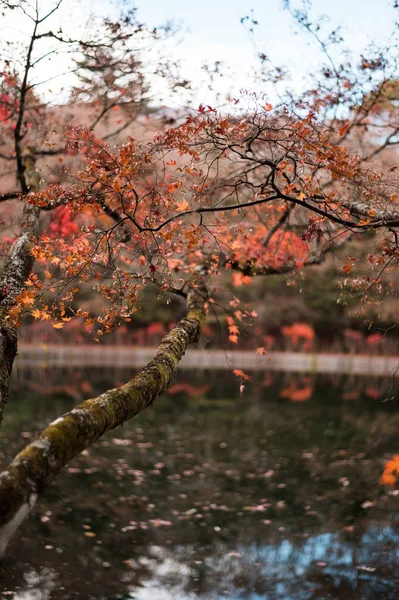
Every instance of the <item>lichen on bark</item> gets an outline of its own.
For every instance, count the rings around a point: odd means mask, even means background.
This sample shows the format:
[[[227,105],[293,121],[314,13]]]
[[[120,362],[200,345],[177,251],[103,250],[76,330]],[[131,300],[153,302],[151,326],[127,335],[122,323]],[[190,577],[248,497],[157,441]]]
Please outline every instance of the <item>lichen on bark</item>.
[[[22,291],[31,272],[34,262],[34,258],[31,251],[39,233],[40,208],[32,204],[25,199],[24,207],[22,212],[21,233],[11,247],[0,275],[0,422],[1,422],[5,404],[7,402],[10,377],[13,364],[17,351],[17,332],[8,315],[8,311],[16,303],[16,299]],[[34,147],[26,147],[22,153],[25,171],[25,177],[29,192],[36,191],[40,188],[40,176],[36,169],[35,152]]]

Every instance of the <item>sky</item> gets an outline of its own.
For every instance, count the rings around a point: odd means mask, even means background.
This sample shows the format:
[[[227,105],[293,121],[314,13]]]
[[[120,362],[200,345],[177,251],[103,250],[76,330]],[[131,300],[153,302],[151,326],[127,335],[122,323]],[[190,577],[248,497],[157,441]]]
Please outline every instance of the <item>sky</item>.
[[[289,65],[306,73],[307,65],[317,53],[314,44],[309,44],[309,38],[305,35],[296,35],[297,28],[288,12],[282,9],[282,0],[251,0],[247,3],[240,0],[201,0],[197,5],[179,0],[143,0],[137,4],[140,17],[149,24],[155,25],[169,19],[180,22],[187,36],[180,46],[182,56],[198,57],[204,56],[229,60],[241,66],[253,59],[254,49],[250,37],[240,21],[252,8],[259,23],[256,32],[256,42],[259,49],[276,61]],[[315,17],[328,15],[332,27],[341,26],[347,45],[357,53],[373,39],[383,42],[388,38],[394,26],[395,16],[399,18],[399,13],[392,8],[393,0],[313,0],[310,14]],[[294,1],[293,6],[300,7],[302,2]]]
[[[256,49],[268,55],[274,63],[289,67],[294,87],[303,88],[303,81],[312,69],[316,68],[321,56],[307,35],[299,33],[290,15],[283,9],[281,0],[201,0],[196,3],[179,0],[144,0],[137,3],[140,17],[149,24],[155,25],[166,20],[173,20],[181,25],[185,38],[175,50],[177,55],[188,62],[188,73],[198,72],[202,60],[222,60],[238,73],[238,87],[246,87],[255,55],[255,48],[250,36],[240,20],[253,9],[253,13],[259,24],[255,33]],[[373,40],[383,43],[389,38],[394,26],[395,18],[399,18],[399,13],[393,9],[393,0],[313,0],[310,13],[314,18],[326,14],[329,18],[329,27],[341,26],[346,44],[357,55]],[[302,3],[294,0],[293,6],[299,8]]]
[[[283,10],[281,0],[251,0],[247,3],[240,0],[202,0],[196,4],[179,0],[144,0],[137,3],[139,13],[147,23],[156,24],[169,19],[179,21],[191,31],[192,39],[204,44],[217,43],[230,48],[243,47],[247,46],[247,36],[239,20],[252,9],[261,26],[261,38],[267,47],[274,48],[288,56],[295,45],[292,39],[292,28],[289,15]],[[354,43],[366,41],[368,37],[383,38],[390,29],[396,15],[389,0],[319,0],[313,0],[311,14],[316,16],[325,14],[329,16],[332,24],[342,26]],[[300,7],[301,2],[294,2],[293,6]]]
[[[320,56],[315,45],[305,34],[299,32],[290,15],[282,9],[282,0],[201,0],[196,3],[185,0],[138,0],[134,3],[129,0],[97,0],[95,7],[96,14],[115,16],[121,6],[136,6],[141,20],[151,26],[157,26],[169,20],[180,26],[180,32],[176,40],[167,47],[171,57],[182,61],[183,76],[192,79],[201,87],[201,64],[221,60],[231,72],[235,72],[236,76],[233,84],[227,78],[219,83],[221,92],[225,93],[232,84],[236,95],[241,88],[247,88],[255,59],[256,49],[268,55],[274,63],[290,67],[293,88],[301,89],[308,75],[318,67]],[[329,27],[341,26],[346,44],[356,55],[373,39],[382,43],[388,39],[393,29],[395,18],[399,16],[392,6],[394,0],[313,0],[310,14],[314,17],[328,15],[330,22]],[[63,10],[53,20],[54,25],[67,25],[73,29],[79,30],[93,8],[93,3],[86,0],[64,0]],[[0,18],[0,38],[10,34],[13,39],[23,39],[30,27],[30,22],[25,26],[17,15],[13,14],[6,18]],[[253,39],[240,21],[252,8],[259,24]],[[213,102],[212,94],[201,88],[201,103]],[[38,0],[44,9],[55,4],[53,0]],[[185,102],[184,96],[168,100],[171,105]],[[42,65],[43,75],[51,72],[52,66]],[[300,7],[301,3],[295,0],[293,6]],[[55,88],[59,85],[56,80],[51,88]],[[59,73],[59,65],[53,73]]]

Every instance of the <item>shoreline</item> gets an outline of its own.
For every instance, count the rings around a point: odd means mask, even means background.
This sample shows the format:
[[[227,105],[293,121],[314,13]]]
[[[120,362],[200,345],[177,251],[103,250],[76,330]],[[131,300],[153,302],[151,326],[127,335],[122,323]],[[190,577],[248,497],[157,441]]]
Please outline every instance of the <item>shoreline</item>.
[[[224,369],[229,370],[237,368],[249,371],[281,371],[310,373],[343,374],[399,377],[399,356],[382,356],[362,354],[296,352],[282,351],[268,352],[264,355],[258,355],[255,351],[241,350],[215,350],[189,349],[179,365],[179,369]],[[33,366],[48,367],[72,367],[76,366],[97,367],[127,367],[140,368],[146,365],[156,352],[156,347],[150,348],[106,345],[100,346],[92,344],[72,345],[42,344],[20,344],[16,361],[17,368]]]

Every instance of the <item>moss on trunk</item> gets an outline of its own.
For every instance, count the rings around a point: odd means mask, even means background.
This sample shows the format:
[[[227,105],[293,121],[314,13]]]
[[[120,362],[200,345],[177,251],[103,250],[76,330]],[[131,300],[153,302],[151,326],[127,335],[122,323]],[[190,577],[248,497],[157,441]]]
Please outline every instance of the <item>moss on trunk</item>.
[[[34,258],[31,251],[39,233],[40,208],[29,203],[25,197],[25,202],[22,216],[21,233],[11,247],[0,275],[0,422],[1,422],[5,404],[7,400],[10,376],[17,349],[17,333],[8,316],[8,311],[16,302],[16,298],[24,289],[34,263]],[[26,147],[22,153],[25,172],[25,177],[29,191],[38,191],[40,186],[40,176],[36,169],[35,152],[34,147]]]
[[[6,471],[0,475],[0,550],[5,547],[13,532],[19,524],[21,514],[26,515],[38,497],[53,480],[63,467],[73,458],[107,432],[135,416],[152,403],[154,399],[165,391],[173,378],[178,364],[189,344],[198,340],[204,316],[204,293],[200,290],[192,290],[188,298],[189,312],[161,342],[155,356],[145,368],[129,382],[119,387],[108,391],[96,398],[87,400],[49,425],[45,430],[14,459]]]

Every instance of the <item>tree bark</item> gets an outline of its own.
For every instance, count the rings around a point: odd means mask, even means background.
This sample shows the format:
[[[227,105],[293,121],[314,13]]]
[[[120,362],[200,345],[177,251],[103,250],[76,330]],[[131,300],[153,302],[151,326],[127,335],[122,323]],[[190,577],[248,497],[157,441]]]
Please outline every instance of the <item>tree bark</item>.
[[[17,332],[9,316],[9,310],[15,303],[18,296],[23,290],[33,267],[34,259],[31,250],[36,241],[39,231],[40,208],[29,203],[25,197],[25,202],[22,215],[21,233],[12,246],[6,260],[0,276],[0,424],[2,419],[4,408],[8,398],[8,391],[12,367],[17,351]],[[27,147],[23,152],[25,178],[29,191],[38,191],[40,184],[40,174],[36,171],[35,150],[31,147]]]
[[[3,553],[10,538],[37,501],[38,497],[54,479],[63,467],[83,450],[91,445],[105,433],[130,419],[152,404],[153,400],[167,389],[175,373],[178,364],[189,344],[198,340],[202,324],[205,317],[204,307],[206,292],[203,288],[193,288],[188,295],[188,313],[161,342],[154,358],[141,372],[130,381],[95,398],[87,400],[69,412],[54,421],[12,461],[7,470],[0,475],[0,555]]]

